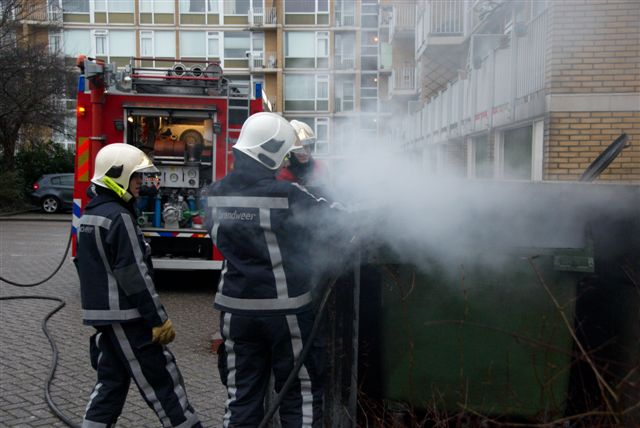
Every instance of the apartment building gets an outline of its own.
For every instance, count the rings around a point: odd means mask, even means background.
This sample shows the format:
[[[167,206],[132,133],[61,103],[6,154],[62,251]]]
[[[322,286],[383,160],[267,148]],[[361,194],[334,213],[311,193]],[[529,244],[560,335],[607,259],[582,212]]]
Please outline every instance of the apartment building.
[[[391,127],[393,141],[413,159],[419,159],[426,171],[441,171],[463,177],[532,180],[578,180],[593,160],[621,133],[629,134],[631,143],[601,176],[600,180],[640,183],[640,24],[640,2],[632,0],[428,0],[417,2],[390,2],[391,15],[396,27],[415,15],[414,31],[390,38],[394,67],[404,64],[402,71],[390,74],[389,97],[401,101],[401,91],[411,94],[405,104],[406,116]],[[394,56],[399,52],[407,52],[399,63]],[[405,70],[413,65],[415,77]]]
[[[174,66],[174,58],[187,69],[201,67],[211,62],[219,62],[227,78],[262,83],[270,107],[287,118],[305,121],[314,128],[318,137],[315,156],[330,159],[339,158],[356,142],[375,137],[385,121],[380,118],[389,115],[390,107],[383,102],[387,91],[385,75],[392,73],[390,62],[381,64],[380,31],[388,35],[388,23],[381,26],[379,0],[49,0],[49,6],[61,9],[61,28],[51,28],[50,39],[53,46],[71,58],[83,53],[124,67],[134,57],[140,66]],[[386,60],[391,58],[388,43],[385,47]]]

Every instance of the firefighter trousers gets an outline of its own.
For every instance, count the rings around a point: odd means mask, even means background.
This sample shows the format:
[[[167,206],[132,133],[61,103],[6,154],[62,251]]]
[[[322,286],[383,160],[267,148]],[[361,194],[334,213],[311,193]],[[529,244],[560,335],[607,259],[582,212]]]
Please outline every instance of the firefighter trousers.
[[[146,402],[159,418],[162,427],[201,428],[199,420],[187,399],[184,383],[173,356],[167,347],[151,341],[151,329],[142,320],[96,327],[97,332],[91,337],[90,352],[92,365],[97,372],[97,381],[89,399],[81,428],[108,428],[114,426],[125,402],[131,379],[133,379]]]
[[[275,379],[275,391],[279,393],[308,339],[314,320],[314,314],[309,311],[300,314],[265,316],[246,316],[222,312],[220,318],[220,329],[224,344],[219,355],[219,368],[221,379],[227,388],[228,398],[225,408],[224,427],[255,427],[259,425],[265,413],[264,404],[271,372]],[[279,409],[280,422],[283,428],[314,427],[321,426],[322,410],[322,377],[324,354],[322,340],[316,339],[298,374],[298,377],[286,394]]]

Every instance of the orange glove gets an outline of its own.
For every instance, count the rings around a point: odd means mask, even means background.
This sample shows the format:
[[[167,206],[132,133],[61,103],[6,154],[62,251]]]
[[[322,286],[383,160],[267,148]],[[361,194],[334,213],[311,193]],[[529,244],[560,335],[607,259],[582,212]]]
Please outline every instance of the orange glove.
[[[175,337],[175,331],[169,318],[160,326],[154,327],[152,329],[152,342],[159,343],[165,345],[173,341]]]

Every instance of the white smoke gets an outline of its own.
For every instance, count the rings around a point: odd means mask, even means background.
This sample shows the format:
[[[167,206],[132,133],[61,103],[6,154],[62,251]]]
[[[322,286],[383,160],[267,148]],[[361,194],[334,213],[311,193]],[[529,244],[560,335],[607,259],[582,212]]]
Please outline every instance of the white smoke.
[[[515,250],[532,255],[536,251],[571,248],[582,249],[589,245],[589,225],[602,219],[618,219],[640,218],[640,186],[566,182],[543,182],[457,179],[431,175],[416,160],[403,158],[394,147],[387,147],[369,142],[358,147],[369,147],[367,151],[359,151],[347,159],[334,173],[333,186],[329,193],[337,200],[348,206],[351,212],[339,226],[344,235],[356,234],[360,243],[369,248],[377,247],[392,252],[396,262],[421,264],[427,259],[456,264],[482,259],[489,264],[503,254],[512,254]]]

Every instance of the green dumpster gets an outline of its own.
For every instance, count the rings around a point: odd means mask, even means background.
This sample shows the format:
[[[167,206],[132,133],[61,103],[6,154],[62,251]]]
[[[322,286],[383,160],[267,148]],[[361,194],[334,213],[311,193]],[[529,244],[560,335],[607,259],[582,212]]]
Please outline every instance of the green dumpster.
[[[444,265],[433,261],[418,266],[405,264],[385,264],[381,266],[381,324],[383,383],[385,399],[411,404],[414,408],[425,409],[435,405],[453,413],[466,410],[484,415],[534,417],[544,415],[548,417],[562,416],[568,389],[573,340],[568,323],[572,323],[576,290],[576,271],[587,271],[594,267],[589,254],[555,254],[551,251],[515,251],[495,256],[490,264],[469,261],[465,263]]]
[[[392,205],[383,207],[378,229],[386,233],[375,237],[380,244],[367,259],[375,273],[362,283],[360,336],[361,348],[360,377],[364,400],[384,400],[394,415],[413,410],[418,417],[450,416],[461,413],[507,421],[546,422],[595,411],[624,420],[633,417],[638,354],[637,325],[637,262],[639,258],[640,187],[568,183],[490,183],[471,183],[456,192],[440,192],[426,202],[401,210]],[[590,357],[588,362],[577,342]],[[412,222],[412,216],[424,222]]]

